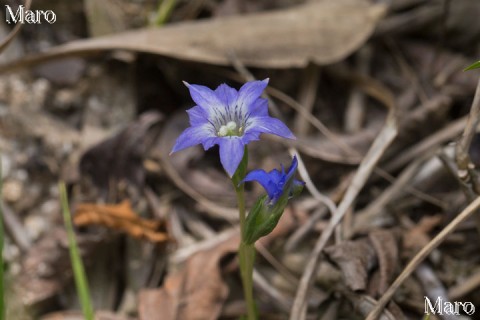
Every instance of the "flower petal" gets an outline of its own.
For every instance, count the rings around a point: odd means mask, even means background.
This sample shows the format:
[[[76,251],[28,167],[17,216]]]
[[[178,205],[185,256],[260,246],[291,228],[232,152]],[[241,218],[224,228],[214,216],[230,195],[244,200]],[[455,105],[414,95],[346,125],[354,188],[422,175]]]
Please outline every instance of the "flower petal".
[[[248,181],[256,181],[261,184],[266,191],[270,200],[270,203],[276,203],[285,191],[287,191],[289,196],[293,196],[294,192],[300,192],[299,188],[306,184],[293,178],[297,168],[298,162],[295,155],[292,162],[287,174],[285,172],[283,166],[281,171],[277,169],[274,169],[266,173],[264,170],[255,170],[247,174],[245,178],[242,181],[242,183]],[[286,183],[291,179],[293,179],[291,185]],[[288,185],[289,190],[285,190]]]
[[[205,151],[209,149],[215,145],[215,144],[219,144],[219,140],[223,138],[216,137],[215,135],[215,137],[211,137],[207,138],[203,141],[202,142],[203,147]]]
[[[244,179],[243,178],[242,182],[257,181],[266,191],[271,200],[274,196],[277,190],[275,183],[272,183],[271,176],[271,172],[269,173],[266,172],[262,169],[258,169],[252,171],[248,173]]]
[[[234,174],[243,157],[244,151],[244,145],[242,141],[239,137],[226,137],[219,139],[218,143],[220,147],[220,160],[224,168],[231,178]]]
[[[290,179],[295,173],[297,169],[298,165],[298,161],[295,155],[292,160],[292,162],[288,170],[288,172],[286,176],[286,181],[290,180]]]
[[[250,109],[250,116],[256,116],[254,117],[263,116],[269,116],[268,111],[268,100],[263,98],[259,98],[253,102]]]
[[[187,110],[188,116],[189,114],[190,125],[192,126],[196,126],[204,124],[208,122],[207,114],[204,109],[198,106],[195,106]]]
[[[217,87],[214,91],[216,95],[224,105],[228,108],[233,108],[237,102],[238,94],[237,90],[234,89],[225,84],[221,84],[221,85]]]
[[[241,139],[244,145],[246,145],[252,141],[256,141],[260,140],[260,132],[252,131],[248,132],[248,131],[242,136],[240,136]]]
[[[211,129],[211,125],[208,123],[203,125],[197,126],[188,127],[177,139],[175,144],[170,154],[201,143],[206,140],[212,137],[213,134]]]
[[[285,175],[283,171],[279,171],[278,169],[274,169],[269,172],[270,178],[270,179],[273,183],[277,185],[281,183],[282,179],[283,177],[284,179]]]
[[[213,90],[205,86],[191,84],[184,82],[190,92],[192,98],[195,103],[206,111],[208,111],[212,108],[216,109],[224,107],[222,103]]]
[[[277,119],[272,117],[266,116],[262,116],[260,117],[250,117],[247,122],[247,127],[246,131],[256,131],[264,133],[274,134],[285,138],[292,139],[296,139],[292,132],[290,130],[284,123]]]
[[[237,102],[242,110],[250,110],[252,104],[259,98],[266,87],[268,83],[269,79],[268,78],[262,81],[253,81],[245,83],[240,89],[238,94],[238,98]]]

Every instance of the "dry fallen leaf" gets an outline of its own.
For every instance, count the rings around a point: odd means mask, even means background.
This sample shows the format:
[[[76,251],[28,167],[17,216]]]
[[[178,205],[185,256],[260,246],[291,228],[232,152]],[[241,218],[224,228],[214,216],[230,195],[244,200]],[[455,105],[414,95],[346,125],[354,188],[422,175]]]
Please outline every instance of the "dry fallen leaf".
[[[372,247],[371,243],[366,239],[362,239],[360,240],[343,242],[337,245],[331,246],[325,249],[325,253],[339,266],[342,271],[346,285],[352,290],[365,290],[367,286],[369,272],[377,262],[374,249]]]
[[[231,65],[229,55],[232,51],[244,65],[268,68],[283,68],[304,66],[310,61],[323,65],[333,63],[342,60],[361,46],[373,32],[377,23],[385,12],[386,6],[379,4],[373,5],[365,0],[344,0],[324,1],[312,1],[291,8],[260,13],[173,24],[160,28],[144,29],[91,39],[76,41],[54,48],[47,53],[20,60],[16,63],[0,66],[1,71],[21,66],[26,66],[48,60],[74,55],[95,54],[103,50],[125,50],[151,53],[188,60],[223,65]]]
[[[92,225],[94,224],[101,225],[117,230],[122,231],[136,238],[144,238],[154,242],[163,242],[168,240],[167,233],[159,231],[159,229],[163,223],[155,220],[151,220],[140,218],[132,209],[129,200],[125,200],[117,205],[82,204],[78,205],[75,212],[74,221],[75,225],[79,226]]]
[[[382,294],[386,289],[395,273],[398,262],[398,250],[396,237],[391,230],[378,230],[370,233],[368,238],[352,241],[346,241],[334,246],[328,247],[325,251],[331,260],[332,260],[339,266],[342,271],[346,285],[353,290],[368,290],[371,295]],[[372,270],[378,264],[378,270],[375,274],[370,274]]]
[[[162,288],[142,290],[139,295],[139,320],[213,320],[218,319],[224,302],[228,295],[229,290],[227,284],[223,281],[220,263],[227,255],[237,251],[239,244],[239,234],[235,233],[225,241],[210,249],[198,252],[189,258],[181,271],[168,276]]]
[[[377,256],[379,267],[379,282],[375,289],[378,294],[382,294],[386,291],[392,280],[399,262],[399,257],[397,239],[392,230],[384,230],[382,229],[374,231],[369,234],[369,239],[372,244]]]

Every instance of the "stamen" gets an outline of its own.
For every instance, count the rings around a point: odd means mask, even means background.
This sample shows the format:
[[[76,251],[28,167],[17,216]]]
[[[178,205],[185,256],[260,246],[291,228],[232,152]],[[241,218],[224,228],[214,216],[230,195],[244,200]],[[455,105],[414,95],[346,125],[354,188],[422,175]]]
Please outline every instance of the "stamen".
[[[228,126],[222,125],[218,131],[218,133],[217,131],[218,136],[223,137],[227,135],[229,131],[230,130],[226,127]]]
[[[229,121],[226,125],[226,126],[229,131],[232,131],[236,129],[237,128],[237,124],[233,121]]]

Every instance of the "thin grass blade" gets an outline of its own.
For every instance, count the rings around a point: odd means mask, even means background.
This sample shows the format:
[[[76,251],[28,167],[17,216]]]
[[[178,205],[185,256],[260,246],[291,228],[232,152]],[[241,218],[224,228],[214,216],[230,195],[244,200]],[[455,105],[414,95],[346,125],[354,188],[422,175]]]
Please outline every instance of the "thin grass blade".
[[[85,319],[90,320],[94,320],[94,315],[88,283],[84,267],[77,244],[75,235],[72,224],[66,189],[64,183],[60,181],[59,185],[60,195],[62,207],[64,222],[68,237],[70,257],[74,274],[74,278],[77,291],[80,301]]]
[[[480,61],[478,61],[474,63],[464,69],[463,71],[467,71],[480,68]]]

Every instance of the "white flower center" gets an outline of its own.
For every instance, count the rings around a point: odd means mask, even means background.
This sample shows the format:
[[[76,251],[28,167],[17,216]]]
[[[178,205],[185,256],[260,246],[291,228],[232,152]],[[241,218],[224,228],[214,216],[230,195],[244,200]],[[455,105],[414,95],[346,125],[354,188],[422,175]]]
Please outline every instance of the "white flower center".
[[[237,130],[237,126],[236,122],[232,121],[229,121],[226,125],[222,125],[219,129],[217,133],[219,137],[230,136],[238,136],[240,132],[241,135],[243,130],[243,129]]]
[[[228,130],[232,131],[236,129],[237,128],[237,124],[233,121],[231,121],[227,123],[226,126]]]
[[[228,128],[224,125],[222,125],[218,131],[218,136],[223,137],[227,135],[228,133]]]

